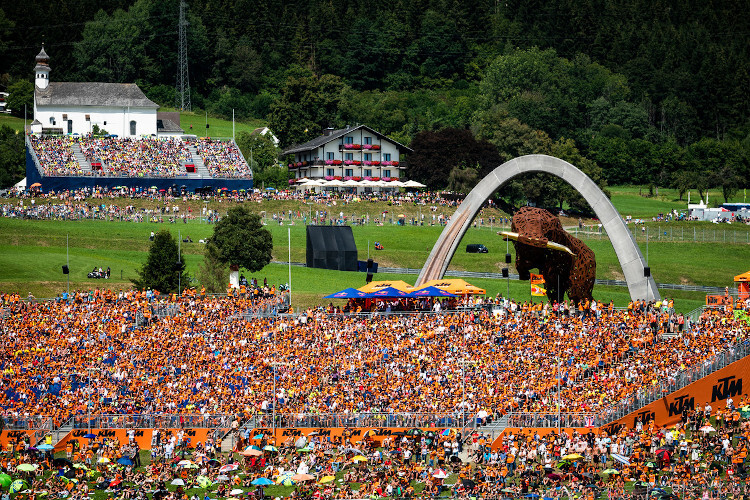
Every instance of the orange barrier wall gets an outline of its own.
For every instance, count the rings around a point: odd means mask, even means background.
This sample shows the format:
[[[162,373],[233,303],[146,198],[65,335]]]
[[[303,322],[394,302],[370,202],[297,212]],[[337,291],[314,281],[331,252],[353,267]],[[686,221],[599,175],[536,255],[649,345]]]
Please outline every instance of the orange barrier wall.
[[[127,429],[91,429],[91,433],[97,435],[101,441],[102,438],[116,439],[121,443],[127,443]],[[202,428],[183,428],[185,438],[190,438],[191,446],[194,446],[199,442],[205,443],[207,438],[214,429]],[[90,430],[84,429],[76,429],[69,433],[56,444],[55,451],[60,451],[65,450],[68,441],[75,439],[82,443],[89,441],[84,436],[88,434]],[[135,433],[134,439],[138,444],[141,449],[150,450],[153,433],[153,429],[134,429]],[[162,442],[180,431],[180,429],[166,429],[161,438]]]
[[[19,437],[23,440],[23,436],[29,435],[33,445],[35,430],[3,430],[0,434],[0,443],[1,451],[7,450],[7,444],[15,444]]]
[[[708,376],[703,378],[636,411],[603,428],[607,433],[614,433],[623,426],[631,428],[635,425],[635,420],[639,417],[644,424],[653,420],[657,426],[673,425],[679,422],[684,409],[694,409],[697,405],[703,407],[708,401],[711,405],[714,411],[719,408],[724,408],[729,397],[734,399],[735,405],[739,404],[741,397],[748,393],[747,383],[743,386],[744,378],[748,378],[750,384],[750,355]]]
[[[332,439],[342,437],[344,433],[345,428],[277,428],[275,434],[275,440],[278,445],[282,444],[291,438],[293,442],[300,437],[307,436],[314,432],[314,436]],[[351,435],[349,439],[350,443],[354,445],[359,441],[363,440],[365,434],[371,431],[375,432],[369,437],[378,444],[382,443],[383,439],[390,438],[394,440],[402,436],[395,434],[398,432],[405,432],[412,428],[379,428],[366,427],[362,428],[355,428],[349,429]],[[272,428],[257,428],[252,430],[250,436],[251,440],[256,435],[263,433],[267,436],[272,436]],[[432,431],[439,435],[445,428],[431,428],[420,428],[425,432]]]

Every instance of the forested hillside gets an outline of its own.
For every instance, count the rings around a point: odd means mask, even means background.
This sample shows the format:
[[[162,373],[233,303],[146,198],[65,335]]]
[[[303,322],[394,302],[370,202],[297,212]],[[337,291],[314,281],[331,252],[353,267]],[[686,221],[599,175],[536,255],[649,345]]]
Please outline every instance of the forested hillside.
[[[189,58],[193,105],[215,115],[264,118],[286,145],[309,139],[326,126],[365,123],[414,148],[412,176],[434,187],[465,189],[490,163],[520,154],[543,151],[580,162],[605,184],[638,183],[693,189],[721,186],[728,191],[747,185],[750,123],[750,19],[747,1],[633,0],[627,3],[604,0],[399,0],[395,1],[325,0],[189,0]],[[31,1],[2,3],[0,14],[0,85],[21,89],[30,82],[34,56],[43,40],[51,57],[52,79],[136,82],[159,104],[175,105],[178,0],[116,0],[104,3],[87,0],[51,2]],[[450,128],[468,130],[482,154],[454,154],[452,161],[417,162],[449,142],[436,140]],[[553,203],[540,191],[538,202]],[[504,194],[511,197],[512,185]]]

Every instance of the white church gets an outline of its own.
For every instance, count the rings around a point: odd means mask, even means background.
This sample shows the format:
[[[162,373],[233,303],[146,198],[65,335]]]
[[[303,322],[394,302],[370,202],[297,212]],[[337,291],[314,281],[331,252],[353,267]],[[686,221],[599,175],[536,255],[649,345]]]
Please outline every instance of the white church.
[[[136,138],[146,136],[178,135],[183,133],[178,124],[171,122],[162,124],[162,129],[157,129],[157,104],[148,99],[136,84],[105,83],[97,82],[50,82],[50,72],[49,57],[43,47],[35,59],[34,121],[31,125],[32,133],[69,134],[89,135],[95,126],[121,138]]]

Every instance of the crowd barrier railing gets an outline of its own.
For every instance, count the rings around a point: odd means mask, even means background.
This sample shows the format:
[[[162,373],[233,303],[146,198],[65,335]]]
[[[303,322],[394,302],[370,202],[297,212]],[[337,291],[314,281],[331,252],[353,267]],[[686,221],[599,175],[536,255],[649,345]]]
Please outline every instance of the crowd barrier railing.
[[[73,428],[78,429],[139,428],[212,428],[229,427],[234,416],[222,414],[211,415],[193,414],[182,415],[178,414],[153,415],[147,414],[112,414],[110,415],[79,415],[72,418]]]
[[[42,430],[51,430],[53,425],[50,417],[43,415],[18,417],[7,415],[0,415],[0,417],[4,422],[4,429],[9,430],[33,430],[37,429]]]

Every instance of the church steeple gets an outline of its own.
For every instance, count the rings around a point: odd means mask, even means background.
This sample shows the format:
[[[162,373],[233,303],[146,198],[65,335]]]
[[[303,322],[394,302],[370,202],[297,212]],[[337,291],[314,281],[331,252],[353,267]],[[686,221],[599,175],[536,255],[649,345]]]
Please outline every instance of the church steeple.
[[[49,75],[50,71],[49,62],[49,57],[44,49],[44,45],[42,43],[42,49],[35,59],[36,65],[34,70],[35,72],[35,86],[41,90],[46,89],[49,83]]]

